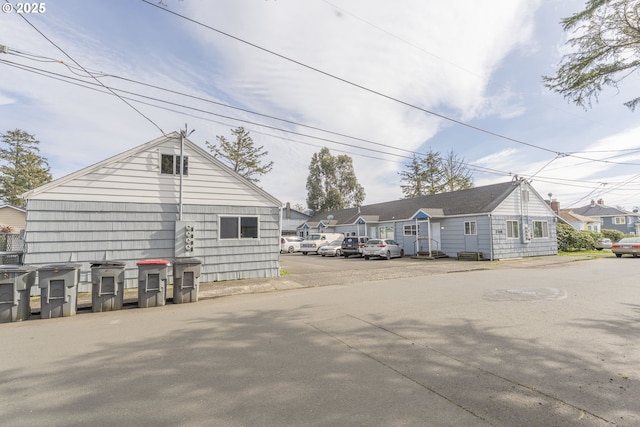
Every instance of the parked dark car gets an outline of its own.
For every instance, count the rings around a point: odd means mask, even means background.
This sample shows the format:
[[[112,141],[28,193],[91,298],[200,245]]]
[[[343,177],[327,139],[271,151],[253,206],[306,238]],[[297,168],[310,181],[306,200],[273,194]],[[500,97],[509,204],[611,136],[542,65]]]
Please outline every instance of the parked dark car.
[[[367,236],[350,236],[343,239],[341,247],[342,251],[342,255],[346,258],[352,255],[362,256],[364,246],[369,239]]]
[[[624,254],[632,255],[634,257],[640,256],[640,238],[636,237],[630,238],[623,238],[618,242],[612,245],[611,249],[614,254],[619,258]]]

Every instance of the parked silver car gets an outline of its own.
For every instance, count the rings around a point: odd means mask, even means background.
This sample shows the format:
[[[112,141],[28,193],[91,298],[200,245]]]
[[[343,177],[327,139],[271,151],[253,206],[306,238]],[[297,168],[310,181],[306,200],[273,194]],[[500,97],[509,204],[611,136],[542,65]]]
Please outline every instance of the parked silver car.
[[[323,257],[328,256],[334,256],[336,257],[342,254],[341,250],[342,240],[334,240],[330,244],[321,247],[317,250],[317,254]]]
[[[294,236],[280,236],[280,253],[286,253],[284,252],[291,253],[296,252],[300,250],[300,243],[303,241],[302,237]]]
[[[375,257],[390,259],[396,257],[404,257],[404,250],[398,243],[391,239],[369,239],[363,249],[363,255],[366,260]]]
[[[640,237],[634,237],[632,238],[623,238],[618,242],[612,245],[611,251],[619,258],[626,254],[636,257],[640,256]]]

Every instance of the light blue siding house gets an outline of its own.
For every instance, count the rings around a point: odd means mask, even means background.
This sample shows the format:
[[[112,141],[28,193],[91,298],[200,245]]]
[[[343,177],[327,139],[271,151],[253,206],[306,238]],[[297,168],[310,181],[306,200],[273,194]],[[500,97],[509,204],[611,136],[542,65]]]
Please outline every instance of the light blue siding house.
[[[530,184],[523,180],[514,181],[410,199],[404,199],[318,214],[300,227],[301,231],[307,233],[319,231],[344,233],[348,235],[367,236],[371,238],[391,238],[402,245],[406,255],[426,254],[440,251],[453,258],[464,252],[478,253],[485,259],[500,259],[557,254],[556,227],[557,216]]]
[[[25,263],[37,266],[55,263],[79,263],[83,265],[81,282],[88,283],[91,261],[114,260],[127,261],[126,279],[128,288],[137,286],[136,262],[143,259],[173,259],[181,257],[194,257],[202,260],[202,282],[262,277],[277,277],[279,273],[279,245],[281,202],[254,184],[235,173],[205,150],[188,140],[184,140],[184,174],[180,185],[180,134],[171,133],[23,194],[27,202]],[[186,241],[185,232],[187,226],[193,227],[193,241]]]

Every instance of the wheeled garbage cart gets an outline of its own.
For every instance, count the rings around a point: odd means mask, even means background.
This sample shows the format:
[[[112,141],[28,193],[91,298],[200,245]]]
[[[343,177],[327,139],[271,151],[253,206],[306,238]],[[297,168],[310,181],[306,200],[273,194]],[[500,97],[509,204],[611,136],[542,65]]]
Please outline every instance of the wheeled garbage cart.
[[[123,308],[124,296],[124,280],[126,261],[96,261],[91,263],[92,293],[92,312],[98,312],[119,310]]]
[[[35,267],[21,265],[11,266],[4,265],[0,267],[0,323],[4,323],[28,320],[30,313],[30,290],[35,282],[36,272]]]
[[[137,262],[138,270],[138,306],[144,308],[156,306],[162,306],[166,304],[166,290],[169,262],[169,260],[155,259],[145,260]]]
[[[77,307],[77,288],[79,279],[81,264],[55,264],[38,268],[38,285],[41,290],[41,318],[45,319],[57,317],[66,317],[76,315]]]
[[[201,260],[194,258],[178,258],[174,260],[173,273],[173,304],[196,302],[198,301],[199,280],[201,271]]]

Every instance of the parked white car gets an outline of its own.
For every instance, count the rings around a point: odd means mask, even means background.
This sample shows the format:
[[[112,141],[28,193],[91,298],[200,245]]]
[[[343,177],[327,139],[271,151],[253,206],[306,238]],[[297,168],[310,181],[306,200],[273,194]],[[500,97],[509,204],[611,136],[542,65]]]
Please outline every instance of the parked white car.
[[[280,253],[292,253],[300,251],[300,245],[303,239],[297,236],[280,236]]]
[[[396,257],[404,257],[404,250],[398,243],[390,239],[369,239],[363,249],[363,255],[366,261],[367,260],[374,257],[389,259]]]

